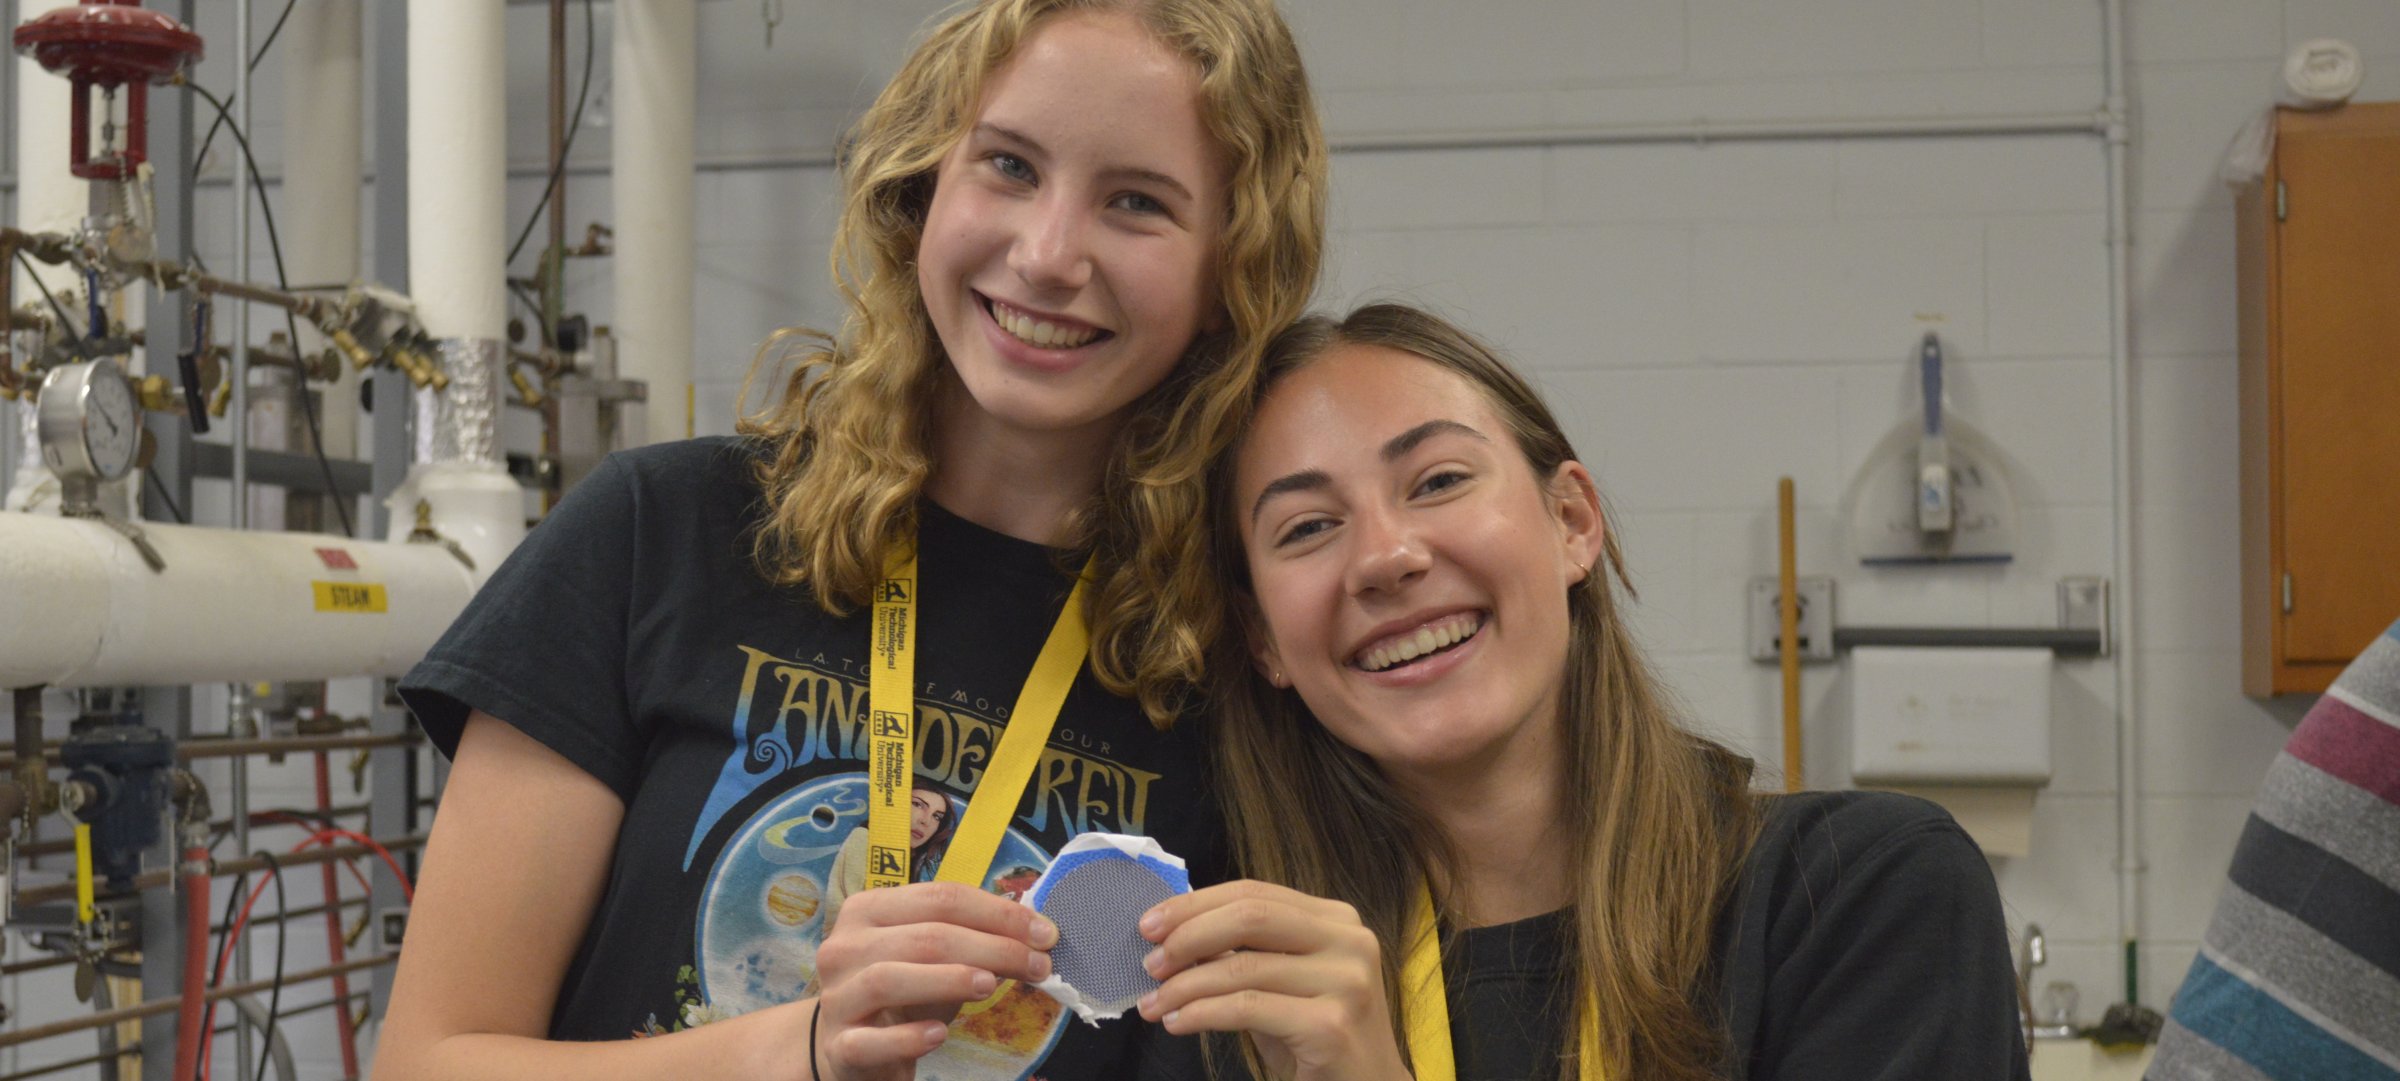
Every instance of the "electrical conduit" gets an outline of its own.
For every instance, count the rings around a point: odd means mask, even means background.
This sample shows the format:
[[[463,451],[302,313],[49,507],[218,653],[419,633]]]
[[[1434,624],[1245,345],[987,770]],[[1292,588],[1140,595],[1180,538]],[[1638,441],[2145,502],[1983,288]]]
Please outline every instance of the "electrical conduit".
[[[2109,192],[2108,237],[2113,459],[2113,557],[2115,633],[2112,644],[2116,688],[2118,792],[2118,925],[2125,958],[2125,1000],[2138,1004],[2141,876],[2144,867],[2141,828],[2139,672],[2133,539],[2135,500],[2130,310],[2130,181],[2128,171],[2129,128],[2124,0],[2103,0],[2106,128],[2104,134]]]

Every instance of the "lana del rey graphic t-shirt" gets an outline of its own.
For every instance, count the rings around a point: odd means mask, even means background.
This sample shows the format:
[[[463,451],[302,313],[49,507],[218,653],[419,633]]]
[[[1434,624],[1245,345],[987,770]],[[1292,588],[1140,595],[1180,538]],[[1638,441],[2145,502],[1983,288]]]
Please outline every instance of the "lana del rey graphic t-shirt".
[[[611,787],[627,808],[602,897],[563,983],[550,1027],[553,1039],[606,1040],[664,1033],[815,994],[814,952],[845,900],[864,885],[869,612],[830,617],[806,592],[768,585],[750,558],[763,503],[754,475],[758,446],[720,437],[645,448],[613,455],[539,524],[402,685],[402,695],[438,746],[451,754],[472,708],[506,720]],[[1066,597],[1079,557],[994,533],[920,500],[916,718],[909,877],[929,880],[1003,733],[1018,693]],[[994,893],[1020,895],[1068,839],[1087,830],[1149,835],[1189,861],[1203,882],[1222,876],[1221,823],[1206,794],[1200,717],[1158,732],[1131,701],[1107,693],[1086,668],[1078,677],[982,884]],[[1121,1077],[1185,1048],[1133,1015],[1092,1028],[1040,992],[1012,983],[962,1010],[948,1041],[917,1066],[925,1080]]]

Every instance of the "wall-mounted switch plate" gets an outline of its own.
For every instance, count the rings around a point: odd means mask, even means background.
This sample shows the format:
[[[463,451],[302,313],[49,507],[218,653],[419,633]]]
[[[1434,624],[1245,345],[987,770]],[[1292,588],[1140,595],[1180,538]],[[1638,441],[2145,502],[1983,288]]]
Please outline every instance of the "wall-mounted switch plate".
[[[1799,656],[1806,663],[1834,661],[1834,580],[1828,576],[1800,576],[1796,581],[1799,623]],[[1780,613],[1780,578],[1761,576],[1750,580],[1747,601],[1747,631],[1748,651],[1753,660],[1772,663],[1779,661]]]

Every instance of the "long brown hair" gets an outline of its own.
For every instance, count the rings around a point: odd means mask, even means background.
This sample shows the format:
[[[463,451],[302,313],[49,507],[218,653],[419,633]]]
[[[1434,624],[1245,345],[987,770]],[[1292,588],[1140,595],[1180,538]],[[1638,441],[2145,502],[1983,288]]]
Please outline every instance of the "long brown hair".
[[[1201,118],[1230,167],[1230,210],[1215,262],[1225,329],[1199,337],[1172,375],[1138,400],[1110,450],[1100,489],[1071,523],[1069,547],[1094,546],[1098,576],[1088,594],[1092,668],[1109,690],[1137,697],[1154,724],[1169,725],[1185,689],[1199,680],[1222,614],[1197,523],[1205,512],[1207,464],[1221,448],[1248,393],[1264,341],[1301,312],[1318,274],[1325,222],[1328,158],[1298,49],[1272,0],[987,0],[960,8],[934,26],[857,124],[839,156],[845,196],[832,254],[833,278],[849,309],[840,336],[788,327],[768,339],[753,370],[793,361],[780,400],[739,429],[768,448],[758,474],[769,510],[755,547],[760,570],[778,584],[807,586],[834,613],[865,605],[888,552],[914,534],[916,501],[931,470],[931,409],[946,365],[914,273],[916,256],[939,162],[972,123],[986,82],[1043,17],[1073,9],[1124,10],[1200,71]]]
[[[1683,729],[1619,615],[1618,591],[1631,595],[1616,532],[1603,540],[1607,574],[1589,573],[1569,594],[1570,639],[1559,720],[1566,763],[1564,829],[1576,867],[1569,930],[1577,1011],[1590,994],[1599,1019],[1602,1066],[1612,1078],[1700,1079],[1713,1076],[1725,1040],[1706,1003],[1711,927],[1757,830],[1748,759]],[[1220,790],[1242,874],[1350,903],[1383,944],[1385,985],[1396,1033],[1411,903],[1420,882],[1441,888],[1435,869],[1455,865],[1448,842],[1428,818],[1399,797],[1369,758],[1334,739],[1295,692],[1278,689],[1256,672],[1241,633],[1223,635],[1211,666]],[[1341,321],[1312,315],[1278,336],[1266,351],[1254,404],[1280,379],[1341,344],[1383,346],[1413,354],[1465,378],[1492,401],[1537,477],[1549,478],[1576,453],[1540,396],[1489,347],[1442,319],[1414,308],[1384,304],[1360,308]],[[1216,466],[1212,559],[1245,618],[1258,618],[1232,502],[1232,452]],[[1572,1039],[1563,1076],[1576,1077]],[[1450,898],[1436,896],[1437,909],[1455,912]]]

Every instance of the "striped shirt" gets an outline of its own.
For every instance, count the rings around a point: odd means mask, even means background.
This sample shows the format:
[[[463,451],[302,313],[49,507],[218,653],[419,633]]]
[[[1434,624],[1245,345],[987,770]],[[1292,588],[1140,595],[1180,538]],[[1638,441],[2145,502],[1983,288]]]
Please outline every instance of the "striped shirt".
[[[2358,657],[2309,711],[2272,765],[2237,846],[2231,872],[2197,958],[2178,992],[2147,1080],[2161,1081],[2400,1081],[2400,622]]]

